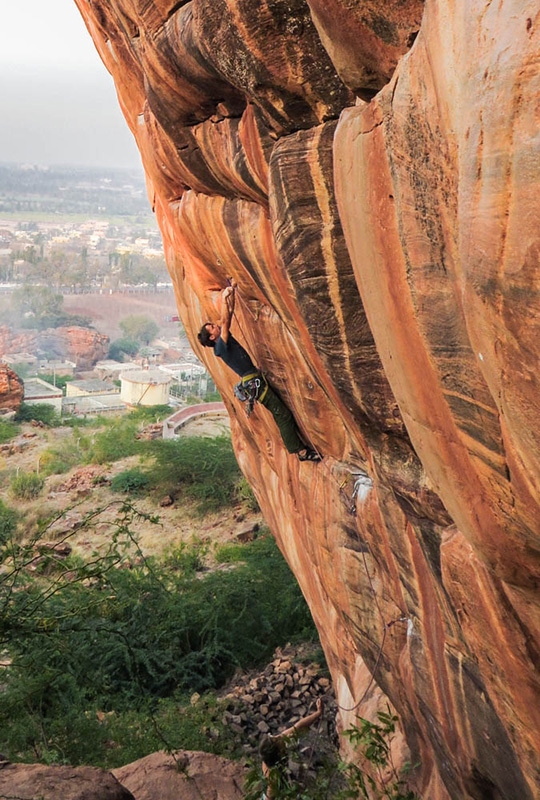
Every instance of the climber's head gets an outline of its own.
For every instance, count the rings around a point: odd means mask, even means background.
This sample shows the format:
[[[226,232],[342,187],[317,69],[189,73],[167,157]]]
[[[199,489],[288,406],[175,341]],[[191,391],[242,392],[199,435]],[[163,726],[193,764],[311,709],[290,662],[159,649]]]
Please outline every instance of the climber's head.
[[[219,337],[221,330],[220,326],[216,324],[207,322],[201,328],[198,334],[198,339],[201,344],[206,347],[215,347],[215,342]]]
[[[268,767],[273,767],[283,760],[286,754],[286,749],[284,741],[278,737],[264,736],[261,740],[259,746],[259,752],[262,759]]]

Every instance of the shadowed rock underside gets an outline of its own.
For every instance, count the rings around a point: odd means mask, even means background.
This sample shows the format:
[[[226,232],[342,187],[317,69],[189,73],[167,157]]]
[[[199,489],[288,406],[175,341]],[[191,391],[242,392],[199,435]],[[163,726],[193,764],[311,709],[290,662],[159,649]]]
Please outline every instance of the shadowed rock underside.
[[[238,459],[311,607],[330,666],[345,727],[377,702],[390,702],[400,717],[419,793],[426,798],[527,800],[538,796],[540,742],[539,661],[539,529],[540,433],[538,425],[538,348],[540,321],[539,63],[540,11],[538,0],[387,0],[190,0],[75,0],[117,88],[119,101],[140,150],[183,321],[193,345],[214,376],[228,407]],[[201,321],[219,319],[216,303],[229,275],[239,283],[234,331],[295,413],[306,438],[325,456],[321,464],[301,463],[285,451],[270,414],[258,406],[249,420],[233,396],[234,374],[195,342]]]

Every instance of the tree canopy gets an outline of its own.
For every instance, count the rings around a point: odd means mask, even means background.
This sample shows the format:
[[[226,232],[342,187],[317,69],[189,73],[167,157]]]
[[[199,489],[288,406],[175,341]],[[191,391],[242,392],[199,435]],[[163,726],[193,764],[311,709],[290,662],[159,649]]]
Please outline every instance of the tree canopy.
[[[150,317],[146,315],[129,315],[120,321],[120,326],[125,338],[137,341],[143,344],[149,344],[156,336],[159,331],[159,327],[155,321]]]

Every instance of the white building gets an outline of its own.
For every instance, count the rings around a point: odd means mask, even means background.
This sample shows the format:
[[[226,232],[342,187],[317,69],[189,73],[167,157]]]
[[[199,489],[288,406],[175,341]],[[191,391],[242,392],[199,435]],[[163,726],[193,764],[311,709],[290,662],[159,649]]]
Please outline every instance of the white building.
[[[28,404],[49,404],[53,406],[57,413],[62,414],[62,402],[63,394],[62,390],[46,382],[39,378],[30,378],[24,381],[24,402]]]
[[[169,401],[169,390],[171,378],[163,372],[158,369],[147,370],[131,371],[121,375],[121,390],[120,395],[122,400],[127,404],[131,406],[144,405],[142,406],[167,405]]]

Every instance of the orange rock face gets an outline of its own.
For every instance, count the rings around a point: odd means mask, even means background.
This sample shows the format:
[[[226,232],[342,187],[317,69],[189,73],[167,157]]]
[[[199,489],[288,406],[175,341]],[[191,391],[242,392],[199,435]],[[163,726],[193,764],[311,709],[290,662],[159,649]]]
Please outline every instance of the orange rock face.
[[[0,410],[17,410],[23,401],[24,389],[22,381],[14,371],[4,363],[0,363]]]
[[[102,57],[115,80],[122,109],[139,145],[183,321],[193,340],[203,320],[219,318],[216,302],[228,276],[236,278],[240,291],[233,330],[293,410],[306,437],[325,455],[321,464],[300,463],[286,453],[271,417],[259,406],[249,420],[231,395],[235,376],[207,350],[201,352],[228,405],[238,459],[310,604],[331,669],[345,727],[375,699],[369,674],[401,718],[419,793],[426,798],[530,800],[537,797],[540,761],[539,610],[540,535],[539,528],[538,330],[540,326],[538,97],[540,88],[538,0],[434,0],[379,3],[372,0],[274,0],[258,4],[231,0],[159,0],[76,0]]]

